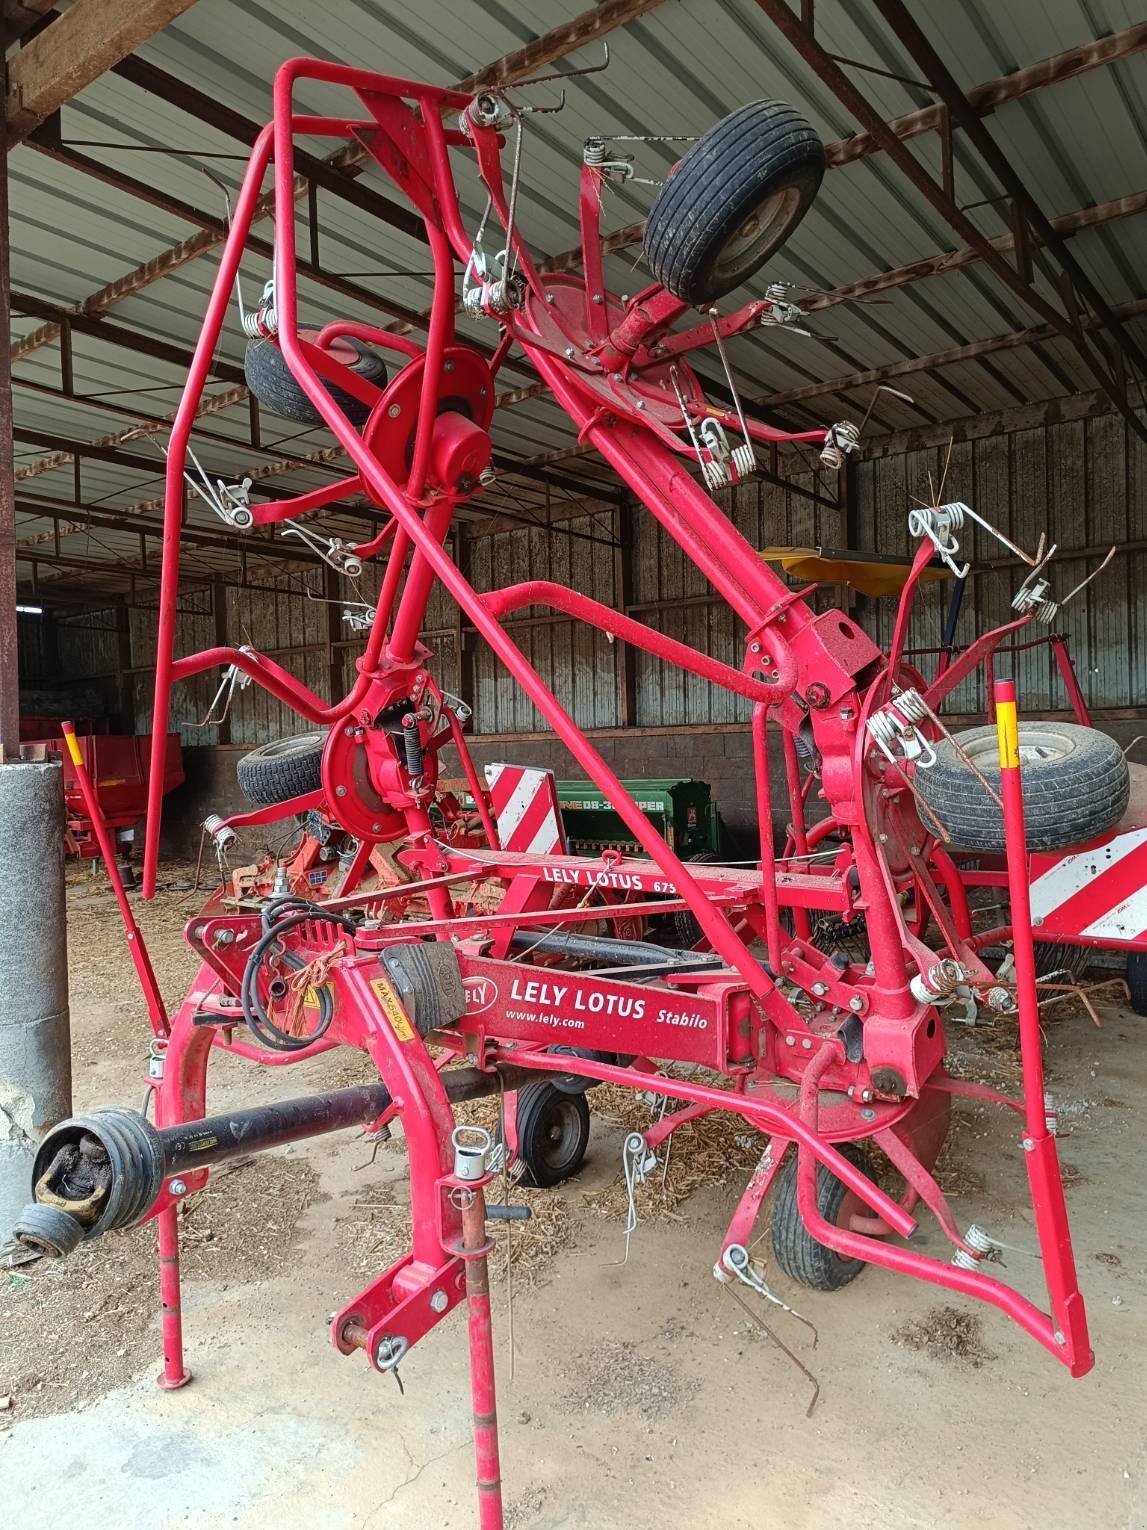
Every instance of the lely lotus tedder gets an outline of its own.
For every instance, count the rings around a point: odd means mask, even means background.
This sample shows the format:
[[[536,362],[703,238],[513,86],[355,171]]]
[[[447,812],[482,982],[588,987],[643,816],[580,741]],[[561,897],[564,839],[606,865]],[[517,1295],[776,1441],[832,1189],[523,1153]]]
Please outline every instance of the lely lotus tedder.
[[[629,1182],[642,1178],[679,1125],[723,1109],[761,1134],[761,1155],[720,1247],[703,1254],[719,1279],[772,1294],[748,1244],[765,1195],[775,1185],[771,1246],[785,1276],[823,1291],[846,1285],[869,1262],[999,1308],[1078,1378],[1093,1365],[1042,1075],[1027,867],[1029,849],[1059,855],[1126,832],[1129,771],[1115,744],[1083,726],[1018,727],[1011,682],[995,682],[997,730],[966,745],[939,718],[951,690],[1033,622],[1056,612],[1042,547],[1004,625],[980,636],[927,682],[904,655],[917,580],[936,556],[956,562],[977,514],[961,503],[912,510],[917,549],[888,653],[841,610],[816,611],[745,542],[710,495],[753,474],[758,447],[805,442],[831,471],[860,449],[861,430],[848,422],[790,434],[745,415],[724,344],[759,325],[792,325],[804,316],[783,283],[736,311],[716,306],[764,265],[813,203],[825,164],[820,140],[794,108],[767,100],[743,106],[688,147],[655,199],[644,238],[653,284],[626,301],[603,286],[602,183],[633,172],[610,140],[588,140],[580,176],[581,273],[544,274],[516,219],[528,98],[493,89],[473,96],[320,61],[292,60],[275,77],[274,114],[252,152],[171,440],[153,730],[166,734],[173,686],[210,668],[264,687],[323,738],[271,751],[281,799],[208,827],[219,845],[251,826],[317,810],[357,847],[362,864],[384,844],[402,875],[314,903],[296,895],[209,905],[185,930],[198,967],[182,1005],[166,1013],[125,900],[129,940],[152,1015],[151,1116],[116,1108],[65,1121],[46,1136],[36,1161],[34,1198],[15,1233],[30,1255],[60,1255],[105,1232],[155,1218],[161,1259],[165,1386],[186,1381],[179,1310],[178,1205],[225,1157],[344,1127],[400,1124],[409,1160],[412,1248],[358,1294],[342,1293],[329,1330],[336,1349],[393,1372],[428,1331],[468,1297],[481,1524],[502,1524],[486,1260],[487,1138],[456,1129],[453,1102],[504,1091],[503,1137],[539,1185],[575,1173],[587,1146],[587,1090],[604,1081],[665,1096],[671,1108],[624,1147]],[[299,522],[311,544],[348,577],[386,560],[350,694],[328,701],[251,648],[173,654],[184,481],[197,406],[236,288],[250,223],[270,174],[275,198],[275,271],[258,311],[244,313],[250,386],[267,408],[330,430],[350,461],[345,480],[297,498],[251,505],[243,485],[199,484],[223,520],[238,530]],[[744,663],[734,668],[557,583],[528,581],[479,595],[443,548],[455,512],[490,484],[496,375],[514,345],[574,425],[735,612],[745,630]],[[657,833],[502,624],[523,607],[550,607],[750,701],[761,840],[757,865],[685,864]],[[505,846],[462,731],[467,708],[440,688],[419,632],[434,585],[447,591],[642,847],[642,857]],[[295,137],[357,143],[422,218],[436,278],[425,340],[352,321],[309,330],[297,307]],[[1047,1295],[1037,1303],[1001,1279],[990,1232],[958,1223],[933,1173],[955,1095],[993,1101],[1014,1115]],[[367,1052],[380,1083],[208,1115],[207,1064],[219,1050],[277,1068],[342,1045]],[[945,1071],[945,1008],[971,1001],[1018,1022],[1024,1094],[1015,1100]],[[1010,895],[1010,925],[977,936],[953,850],[992,856]],[[355,548],[323,536],[302,518],[355,493],[389,514],[375,538]],[[445,748],[460,759],[483,831],[458,842],[435,803]],[[782,738],[793,828],[783,851],[774,846],[768,736]],[[713,345],[730,388],[732,408],[710,404],[689,358]],[[155,890],[164,778],[152,770],[143,891]],[[689,950],[655,942],[640,920],[688,913],[700,934]],[[300,115],[297,85],[343,90],[349,116]],[[952,1244],[946,1259],[910,1246],[922,1208]],[[477,176],[487,211],[470,227],[461,211],[455,175]],[[858,1143],[878,1149],[903,1191],[882,1189]],[[491,349],[457,333],[458,309],[499,337]],[[808,796],[823,800],[823,820],[805,824]],[[1004,941],[1010,950],[1002,974],[986,964]],[[864,932],[859,950],[824,931]]]

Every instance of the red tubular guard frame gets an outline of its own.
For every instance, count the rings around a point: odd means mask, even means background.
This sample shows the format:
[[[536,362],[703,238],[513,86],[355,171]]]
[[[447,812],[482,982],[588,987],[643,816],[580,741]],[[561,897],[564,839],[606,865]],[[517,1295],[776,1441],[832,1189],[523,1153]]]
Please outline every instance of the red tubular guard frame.
[[[759,1054],[737,1066],[767,1068],[801,1086],[799,1112],[666,1078],[657,1087],[700,1108],[733,1108],[798,1147],[800,1212],[810,1233],[830,1247],[991,1301],[1080,1375],[1090,1362],[1062,1204],[1049,1190],[1055,1148],[1029,1155],[1037,1230],[1051,1280],[1053,1319],[998,1281],[825,1223],[815,1203],[815,1164],[824,1161],[892,1229],[906,1236],[914,1221],[828,1145],[818,1110],[821,1089],[852,1095],[862,1066],[833,1028],[810,1026],[777,986],[781,974],[805,992],[826,993],[835,1013],[852,1014],[905,1075],[899,1097],[916,1096],[940,1067],[944,1041],[938,1017],[910,988],[910,974],[929,954],[907,931],[885,842],[904,831],[904,780],[874,779],[866,721],[900,676],[910,594],[904,601],[891,661],[840,611],[817,613],[760,558],[686,469],[680,444],[649,402],[659,386],[652,343],[685,308],[658,287],[638,296],[615,322],[611,298],[594,311],[589,291],[600,297],[600,262],[586,261],[585,347],[558,349],[544,324],[570,324],[571,280],[542,277],[519,238],[513,244],[528,294],[524,309],[505,313],[496,363],[514,339],[566,414],[698,567],[747,628],[747,658],[740,672],[564,587],[537,581],[479,596],[443,547],[457,502],[470,490],[435,484],[436,431],[447,353],[455,345],[455,263],[472,257],[447,156],[451,147],[471,149],[502,226],[510,224],[497,132],[466,117],[466,133],[444,128],[443,113],[467,113],[469,96],[331,64],[294,59],[275,76],[273,125],[259,134],[244,181],[169,446],[153,726],[157,738],[167,731],[172,683],[213,665],[234,664],[310,723],[331,728],[324,773],[344,732],[371,730],[382,707],[425,679],[419,633],[432,585],[440,583],[617,812],[670,892],[694,915],[703,937],[775,1030],[761,1029]],[[189,439],[268,164],[274,164],[276,339],[293,377],[346,453],[364,490],[392,519],[359,553],[369,557],[390,539],[389,557],[374,621],[350,692],[329,704],[265,655],[220,648],[175,660],[174,640],[184,468]],[[668,846],[501,624],[505,614],[529,604],[549,604],[754,702],[752,739],[761,827],[759,883],[734,907]],[[292,142],[296,133],[357,139],[423,216],[436,274],[426,347],[391,337],[420,384],[405,480],[400,484],[323,385],[338,373],[322,347],[340,335],[381,336],[367,326],[328,324],[315,344],[299,337]],[[799,876],[778,865],[772,848],[767,723],[770,710],[782,728],[798,860],[808,854],[794,735],[805,728],[819,759],[823,798],[847,846],[829,874]],[[410,861],[424,878],[436,939],[466,938],[444,886],[467,860],[436,845],[424,799],[393,784],[384,798],[405,819]],[[871,945],[871,971],[841,971],[810,943],[809,907],[863,912]],[[577,868],[493,854],[480,873],[519,881],[526,898],[499,916],[528,927],[546,905],[529,901],[540,880],[577,880]],[[343,86],[355,92],[371,116],[368,122],[294,115],[292,90],[300,78]],[[425,1067],[404,1091],[403,1115],[427,1160],[445,1097],[427,1099]],[[945,671],[927,695],[934,705],[1026,618],[986,635]],[[153,752],[144,876],[144,896],[154,893],[163,791]],[[358,1014],[373,1005],[368,979],[355,960],[338,985]],[[512,1051],[514,1062],[546,1072],[569,1069],[535,1046]],[[1028,1113],[1043,1111],[1041,1085],[1024,1053]],[[753,437],[824,442],[824,430],[789,434],[754,424]],[[597,212],[582,183],[582,235],[597,239]],[[585,1075],[633,1083],[633,1074],[588,1060]],[[473,789],[478,786],[455,719],[447,717]],[[795,938],[781,930],[780,903],[793,907]],[[766,939],[769,967],[749,948],[757,933]],[[490,1035],[486,1063],[511,1055]],[[391,1047],[372,1031],[369,1051]],[[1066,1246],[1068,1258],[1052,1262],[1048,1251]],[[702,341],[678,335],[679,352]],[[314,507],[305,495],[289,514]]]

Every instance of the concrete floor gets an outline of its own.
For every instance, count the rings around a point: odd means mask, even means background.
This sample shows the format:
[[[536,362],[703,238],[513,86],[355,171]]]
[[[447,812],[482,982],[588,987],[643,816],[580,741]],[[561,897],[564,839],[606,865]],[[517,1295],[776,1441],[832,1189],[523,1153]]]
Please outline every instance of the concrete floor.
[[[666,1526],[758,1530],[877,1526],[884,1530],[989,1524],[1002,1530],[1135,1530],[1146,1525],[1143,1348],[1147,1335],[1147,1208],[1137,1122],[1147,1108],[1146,1022],[1108,1005],[1101,1030],[1062,1011],[1049,1026],[1049,1064],[1063,1121],[1061,1155],[1072,1171],[1069,1205],[1098,1364],[1077,1382],[997,1312],[979,1308],[982,1361],[936,1358],[893,1341],[905,1321],[932,1318],[942,1293],[873,1268],[839,1294],[808,1294],[770,1271],[776,1289],[817,1324],[819,1337],[772,1308],[764,1317],[821,1383],[819,1404],[807,1419],[810,1384],[709,1275],[739,1184],[711,1185],[694,1195],[681,1221],[640,1227],[625,1266],[619,1224],[590,1213],[582,1197],[617,1174],[620,1128],[598,1121],[585,1174],[565,1188],[574,1234],[532,1287],[519,1287],[513,1301],[516,1363],[510,1380],[504,1291],[498,1288],[499,1381],[507,1523],[516,1530],[662,1530]],[[159,1333],[132,1380],[78,1408],[43,1417],[0,1416],[0,1496],[8,1521],[156,1530],[236,1526],[243,1530],[461,1530],[475,1524],[464,1323],[456,1314],[421,1343],[402,1366],[406,1393],[326,1343],[326,1314],[366,1282],[340,1259],[339,1219],[364,1187],[401,1186],[403,1154],[395,1149],[362,1171],[363,1147],[341,1136],[298,1148],[320,1179],[279,1267],[251,1282],[189,1281],[185,1291],[187,1347],[196,1380],[178,1394],[155,1391]],[[962,1127],[963,1163],[981,1175],[982,1188],[953,1202],[962,1221],[981,1220],[1006,1243],[1031,1246],[1030,1214],[1017,1209],[1024,1197],[1013,1126],[1001,1113],[976,1109]],[[81,1071],[77,1106],[137,1096],[124,1057],[102,1048]],[[222,1068],[214,1103],[235,1103],[250,1086],[250,1071]],[[298,1094],[337,1065],[319,1058],[287,1085],[275,1078],[259,1086]],[[1038,1291],[1038,1264],[1016,1253],[1005,1274],[1027,1291]],[[79,1004],[74,1024],[104,1036],[108,1008]],[[155,1303],[149,1281],[123,1293],[123,1303]],[[942,1239],[927,1230],[920,1245],[942,1255]]]

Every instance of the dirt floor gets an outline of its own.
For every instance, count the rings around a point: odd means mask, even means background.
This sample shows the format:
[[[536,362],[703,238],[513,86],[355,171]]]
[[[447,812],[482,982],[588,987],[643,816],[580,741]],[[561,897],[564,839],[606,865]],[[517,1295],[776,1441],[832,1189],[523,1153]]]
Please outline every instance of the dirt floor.
[[[1048,1056],[1077,1251],[1098,1363],[1077,1382],[1000,1314],[873,1268],[841,1292],[822,1296],[794,1286],[770,1263],[768,1281],[806,1324],[749,1294],[743,1304],[710,1275],[721,1235],[759,1146],[730,1121],[680,1131],[668,1164],[639,1195],[640,1222],[625,1255],[619,1149],[627,1126],[648,1121],[649,1107],[627,1092],[594,1092],[594,1136],[583,1174],[554,1192],[515,1192],[536,1214],[511,1232],[512,1302],[507,1298],[505,1233],[494,1260],[506,1522],[516,1530],[600,1530],[972,1526],[1131,1530],[1146,1526],[1143,1348],[1147,1335],[1147,1203],[1135,1120],[1147,1110],[1147,1024],[1117,1005],[1100,1004],[1101,1030],[1073,1003],[1048,1012]],[[326,1318],[404,1247],[404,1155],[398,1134],[376,1154],[349,1133],[237,1163],[185,1206],[185,1333],[194,1385],[176,1394],[154,1390],[159,1354],[153,1235],[149,1228],[102,1241],[34,1278],[0,1272],[0,1499],[14,1514],[93,1527],[313,1530],[451,1530],[475,1524],[464,1320],[456,1314],[421,1343],[401,1368],[405,1390],[328,1345]],[[109,899],[78,883],[68,898],[77,1108],[142,1100],[148,1031]],[[1007,1278],[1036,1295],[1040,1281],[1013,1122],[991,1108],[963,1105],[939,1175],[962,1222],[978,1221],[1007,1245]],[[213,1065],[213,1107],[348,1083],[366,1074],[358,1056],[333,1054],[282,1072],[223,1058]],[[140,912],[169,1001],[191,976],[179,932],[191,904],[174,889]],[[1006,1086],[1017,1074],[1007,1033],[955,1027],[950,1039],[955,1069]],[[923,1222],[918,1246],[943,1256],[943,1238]]]

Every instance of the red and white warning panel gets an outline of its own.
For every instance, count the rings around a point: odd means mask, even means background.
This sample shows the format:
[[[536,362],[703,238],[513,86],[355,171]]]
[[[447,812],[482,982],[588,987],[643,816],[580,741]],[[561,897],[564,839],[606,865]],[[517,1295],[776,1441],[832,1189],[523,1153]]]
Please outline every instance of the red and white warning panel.
[[[1039,939],[1079,939],[1101,945],[1133,945],[1147,950],[1147,826],[1109,834],[1102,841],[1080,850],[1030,856],[1031,911]]]
[[[500,842],[503,850],[534,854],[564,854],[567,850],[554,774],[548,770],[505,763],[494,763],[484,766]]]

